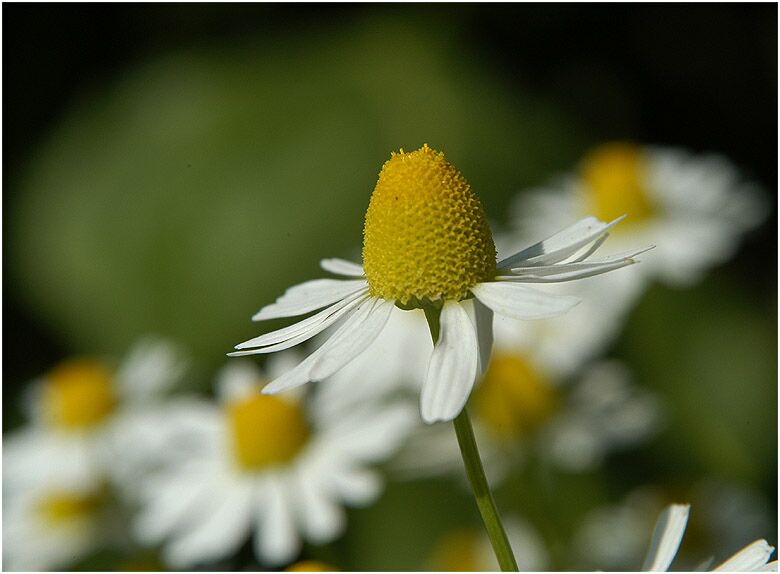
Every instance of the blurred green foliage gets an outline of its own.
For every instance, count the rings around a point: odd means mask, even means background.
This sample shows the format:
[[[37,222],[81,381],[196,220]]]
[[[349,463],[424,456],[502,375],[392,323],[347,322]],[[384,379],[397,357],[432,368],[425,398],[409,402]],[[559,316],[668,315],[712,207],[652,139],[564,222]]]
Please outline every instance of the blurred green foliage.
[[[111,86],[85,97],[57,129],[29,166],[13,216],[10,255],[13,273],[30,305],[73,348],[120,353],[142,332],[162,333],[187,343],[198,356],[214,366],[235,343],[256,333],[248,318],[287,286],[320,274],[316,264],[325,255],[357,256],[361,241],[362,217],[378,171],[394,148],[414,149],[427,142],[443,151],[468,177],[494,218],[501,215],[505,197],[524,183],[538,180],[574,158],[583,145],[571,123],[544,103],[516,91],[509,93],[496,77],[460,48],[444,20],[435,29],[392,18],[343,25],[339,30],[316,30],[282,42],[272,39],[230,50],[195,49],[168,54],[117,79]]]

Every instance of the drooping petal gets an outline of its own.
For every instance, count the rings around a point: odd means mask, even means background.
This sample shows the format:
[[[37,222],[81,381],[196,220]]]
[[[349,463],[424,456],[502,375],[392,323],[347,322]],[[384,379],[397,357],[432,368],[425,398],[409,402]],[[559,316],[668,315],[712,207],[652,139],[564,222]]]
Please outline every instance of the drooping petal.
[[[367,288],[367,281],[361,280],[316,279],[291,287],[273,303],[264,307],[252,317],[253,322],[277,318],[298,316],[321,308],[341,300],[352,294]]]
[[[365,350],[376,338],[381,332],[394,308],[394,302],[376,298],[367,308],[365,317],[355,328],[352,332],[334,336],[329,342],[329,351],[312,364],[310,374],[312,380],[323,380],[339,370]]]
[[[738,552],[717,567],[712,571],[759,571],[764,567],[774,551],[774,547],[768,544],[766,540],[762,539],[755,541]]]
[[[440,322],[441,327],[440,334],[431,357],[425,382],[421,394],[421,416],[426,423],[451,420],[460,413],[467,401],[476,377],[479,358],[477,339],[472,323],[463,307],[458,302],[448,301],[443,306]]]
[[[650,547],[642,567],[642,571],[667,571],[676,555],[686,528],[691,505],[685,504],[671,504],[661,513],[655,526]]]
[[[272,394],[301,385],[314,380],[311,375],[311,371],[319,359],[329,353],[332,348],[341,349],[341,345],[350,338],[355,338],[359,337],[363,327],[363,323],[367,318],[377,299],[371,297],[362,300],[358,308],[354,311],[325,343],[310,355],[296,367],[270,383],[262,389],[262,394]]]
[[[610,229],[625,217],[625,215],[609,223],[603,222],[594,217],[585,218],[546,239],[527,248],[499,262],[496,268],[505,269],[516,267],[520,264],[529,265],[545,265],[557,263],[573,255],[592,242],[600,240]]]
[[[352,277],[365,277],[363,266],[347,260],[337,258],[321,259],[320,265],[324,270],[334,274]]]
[[[273,331],[251,339],[235,346],[236,349],[267,347],[265,350],[257,350],[255,353],[266,353],[291,347],[311,338],[329,326],[360,303],[367,296],[360,291],[312,316],[287,327]],[[289,342],[291,343],[283,347],[278,345]]]
[[[548,294],[514,282],[503,281],[481,283],[470,289],[476,298],[496,313],[513,318],[525,320],[547,318],[563,314],[581,301],[577,297]]]

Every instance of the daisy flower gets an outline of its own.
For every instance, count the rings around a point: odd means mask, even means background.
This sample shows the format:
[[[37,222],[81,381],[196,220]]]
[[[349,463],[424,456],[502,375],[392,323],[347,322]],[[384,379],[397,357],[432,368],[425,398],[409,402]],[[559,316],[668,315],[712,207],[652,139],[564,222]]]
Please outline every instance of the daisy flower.
[[[15,487],[32,481],[69,490],[80,490],[100,487],[108,477],[117,478],[124,466],[120,462],[132,457],[133,451],[123,451],[119,458],[113,444],[117,433],[128,419],[145,410],[163,392],[181,377],[186,365],[179,350],[171,343],[156,339],[146,339],[136,345],[117,369],[101,359],[79,358],[66,361],[32,384],[25,406],[31,423],[3,437],[3,480],[12,492]]]
[[[393,154],[381,170],[365,218],[362,265],[338,259],[322,260],[324,270],[348,278],[313,280],[291,288],[274,303],[261,309],[252,320],[262,320],[316,313],[292,325],[240,343],[233,356],[272,353],[306,341],[338,321],[343,321],[329,339],[295,368],[270,383],[262,392],[269,394],[330,377],[367,349],[382,331],[392,314],[422,308],[434,328],[435,343],[429,361],[420,399],[422,419],[428,423],[451,420],[462,411],[478,373],[486,366],[492,344],[492,313],[520,319],[540,319],[565,313],[579,301],[575,297],[548,293],[525,284],[569,281],[614,270],[632,263],[642,249],[595,260],[589,258],[621,218],[606,223],[589,216],[546,239],[498,262],[493,238],[483,208],[464,177],[440,154],[426,145],[414,152]],[[464,307],[469,299],[474,309],[473,320]]]
[[[3,523],[3,564],[5,569],[12,571],[33,571],[54,570],[69,567],[99,547],[110,538],[106,532],[107,518],[106,492],[102,489],[89,487],[77,489],[56,488],[50,486],[44,481],[32,479],[33,481],[4,494]]]
[[[677,554],[687,525],[690,509],[690,505],[680,504],[672,504],[665,509],[659,517],[655,527],[650,547],[642,568],[643,571],[667,571]],[[768,563],[775,549],[763,539],[759,539],[750,544],[711,570],[714,571],[777,571],[777,561]]]
[[[189,399],[158,414],[157,427],[165,447],[159,458],[167,460],[145,480],[140,493],[141,510],[134,528],[140,540],[150,544],[164,544],[163,557],[174,568],[188,568],[231,556],[251,535],[255,556],[265,564],[277,566],[291,562],[298,554],[303,538],[318,545],[338,538],[345,526],[344,505],[364,505],[376,499],[382,487],[379,475],[368,466],[388,458],[405,436],[414,411],[407,405],[390,406],[378,412],[368,406],[330,415],[322,413],[316,394],[304,405],[304,396],[296,392],[270,396],[259,393],[264,383],[261,373],[248,363],[234,363],[222,370],[217,383],[219,403]]]
[[[515,202],[513,219],[519,234],[525,237],[589,213],[607,220],[627,213],[629,219],[615,232],[610,245],[618,250],[649,241],[656,245],[656,256],[648,260],[639,273],[623,274],[625,283],[658,278],[669,284],[684,286],[696,282],[705,271],[732,256],[742,235],[762,222],[767,214],[766,200],[756,185],[747,181],[727,159],[716,155],[694,155],[680,149],[646,146],[617,142],[598,146],[584,158],[576,174],[567,175],[545,187],[521,194]]]

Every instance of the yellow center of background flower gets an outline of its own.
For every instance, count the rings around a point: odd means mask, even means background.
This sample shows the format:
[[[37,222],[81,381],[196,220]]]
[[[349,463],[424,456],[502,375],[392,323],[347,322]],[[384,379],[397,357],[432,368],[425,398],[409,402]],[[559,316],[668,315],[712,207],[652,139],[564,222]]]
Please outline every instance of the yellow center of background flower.
[[[336,571],[335,568],[323,562],[312,560],[306,560],[294,564],[285,569],[285,571],[292,572],[304,572],[308,571],[317,572],[328,572]]]
[[[309,431],[304,414],[298,405],[291,403],[281,397],[257,394],[245,399],[228,405],[228,417],[232,435],[235,458],[240,467],[246,470],[255,470],[272,465],[284,463],[292,459],[301,450],[309,435]]]
[[[53,492],[41,500],[39,504],[40,514],[47,523],[53,526],[58,526],[70,522],[79,521],[87,518],[96,513],[102,502],[102,496],[98,494],[89,494],[65,492]]]
[[[626,143],[610,143],[596,148],[587,155],[583,161],[581,174],[588,196],[586,212],[608,222],[627,213],[626,224],[637,223],[651,216],[653,209],[645,187],[647,167],[643,151],[640,147]]]
[[[555,411],[557,399],[555,390],[538,370],[533,367],[527,360],[518,355],[496,353],[492,358],[487,371],[475,392],[473,400],[475,414],[498,438],[508,440],[530,432],[539,427]]]
[[[52,425],[67,430],[77,430],[96,426],[112,413],[117,403],[116,393],[112,382],[112,373],[106,366],[96,361],[85,359],[80,359],[67,362],[54,369],[48,376],[44,385],[42,399],[47,417]]]
[[[439,571],[462,572],[475,572],[482,571],[485,565],[480,564],[479,551],[479,544],[480,540],[477,534],[470,530],[458,530],[445,535],[435,546],[432,554],[431,565],[433,570]]]
[[[492,235],[482,206],[465,179],[443,154],[425,145],[412,153],[393,153],[382,169],[367,210],[364,229],[363,261],[371,295],[404,303],[440,300],[459,300],[465,298],[469,289],[478,283],[490,279],[495,275],[496,253]]]

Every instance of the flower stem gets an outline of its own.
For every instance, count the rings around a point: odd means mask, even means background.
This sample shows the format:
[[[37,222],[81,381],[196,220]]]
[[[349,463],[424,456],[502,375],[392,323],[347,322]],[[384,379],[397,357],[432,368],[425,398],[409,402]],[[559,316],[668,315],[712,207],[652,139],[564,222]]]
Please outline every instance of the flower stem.
[[[465,406],[460,414],[453,420],[457,437],[467,474],[473,490],[475,498],[491,543],[492,547],[502,571],[518,572],[517,564],[501,521],[491,492],[488,485],[477,447],[471,423]]]
[[[480,513],[497,560],[502,571],[518,572],[516,561],[498,513],[492,494],[488,485],[476,443],[472,426],[465,407],[453,421],[459,445],[466,470],[475,498]],[[434,345],[438,342],[440,331],[440,324],[441,304],[434,304],[429,302],[422,307],[424,311]]]

